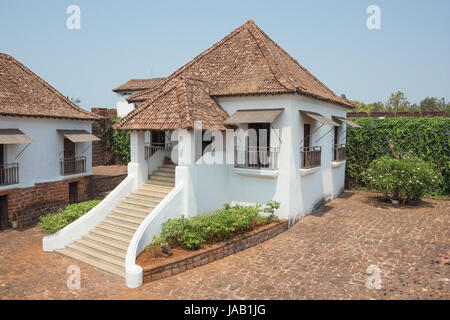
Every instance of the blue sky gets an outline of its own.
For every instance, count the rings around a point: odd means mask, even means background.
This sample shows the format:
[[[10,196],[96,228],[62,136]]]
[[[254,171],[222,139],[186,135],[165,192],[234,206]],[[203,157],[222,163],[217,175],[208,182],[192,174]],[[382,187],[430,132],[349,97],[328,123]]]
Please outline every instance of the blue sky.
[[[398,90],[404,91],[411,102],[418,102],[426,96],[444,97],[450,101],[450,1],[364,0],[269,1],[231,0],[224,1],[202,0],[180,1],[160,1],[48,0],[32,1],[0,1],[0,52],[7,53],[19,60],[65,95],[80,98],[82,107],[115,107],[115,94],[110,90],[131,78],[167,76],[194,57],[251,18],[274,40],[337,94],[345,93],[348,98],[369,102],[381,100],[385,101],[391,92]],[[81,7],[81,30],[68,30],[66,9],[71,3]],[[368,30],[366,26],[368,5],[378,5],[381,9],[381,30]]]

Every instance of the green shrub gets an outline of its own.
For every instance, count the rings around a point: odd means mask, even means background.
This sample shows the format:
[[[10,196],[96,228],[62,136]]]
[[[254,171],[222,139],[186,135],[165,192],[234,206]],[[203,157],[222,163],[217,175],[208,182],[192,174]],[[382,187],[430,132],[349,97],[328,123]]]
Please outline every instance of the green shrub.
[[[351,120],[357,123],[363,127],[360,129],[347,126],[347,152],[346,175],[346,183],[348,188],[361,187],[366,186],[363,174],[372,161],[386,155],[390,155],[389,140],[397,141],[406,140],[399,148],[399,153],[404,152],[413,151],[413,155],[433,165],[444,176],[444,182],[433,194],[450,194],[450,118],[395,118],[383,119],[361,118],[354,118]]]
[[[93,200],[75,204],[69,205],[64,209],[55,214],[50,214],[46,216],[41,217],[38,225],[40,228],[42,233],[47,234],[53,234],[62,229],[82,216],[93,208],[100,203],[100,200]]]
[[[157,240],[161,242],[167,242],[174,245],[177,245],[190,250],[197,250],[205,243],[212,243],[227,240],[238,234],[240,234],[250,230],[257,225],[266,224],[278,219],[274,215],[274,210],[280,207],[278,202],[269,202],[267,211],[270,215],[268,217],[260,216],[261,206],[244,206],[238,205],[232,206],[225,204],[223,208],[218,210],[215,213],[189,218],[182,217],[166,221],[162,226],[162,231]]]
[[[112,140],[112,149],[114,153],[118,159],[121,164],[128,164],[130,161],[130,131],[123,131],[111,130]],[[118,123],[121,119],[120,117],[112,120],[113,124]]]
[[[371,163],[363,178],[368,186],[374,190],[382,193],[386,196],[394,200],[399,200],[402,204],[409,200],[419,200],[426,194],[430,194],[439,188],[439,184],[442,183],[442,175],[429,164],[415,157],[409,157],[398,160],[388,156],[384,156]]]

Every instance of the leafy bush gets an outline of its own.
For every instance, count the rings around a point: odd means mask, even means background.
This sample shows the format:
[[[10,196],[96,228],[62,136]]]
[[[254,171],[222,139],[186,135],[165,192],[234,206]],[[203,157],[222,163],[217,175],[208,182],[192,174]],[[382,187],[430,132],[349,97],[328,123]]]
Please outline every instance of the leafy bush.
[[[433,165],[444,176],[444,181],[438,189],[434,191],[434,194],[450,194],[450,118],[395,118],[383,119],[361,118],[354,118],[351,120],[361,125],[361,129],[347,127],[347,149],[346,182],[348,188],[366,186],[363,176],[365,171],[369,166],[372,161],[386,155],[390,155],[389,139],[396,141],[406,140],[401,146],[399,152],[404,152],[413,151],[413,155]]]
[[[82,216],[93,208],[100,203],[100,200],[93,200],[76,204],[72,204],[68,206],[64,209],[55,214],[50,214],[46,216],[41,217],[38,225],[40,228],[42,233],[47,234],[53,234],[62,229]]]
[[[261,210],[261,206],[243,206],[239,205],[231,206],[225,203],[224,207],[211,214],[189,218],[182,217],[166,221],[162,226],[162,231],[159,237],[155,237],[154,241],[150,246],[153,250],[156,243],[168,243],[182,247],[191,250],[198,250],[203,243],[211,243],[223,241],[229,239],[238,234],[246,232],[258,225],[269,223],[274,220],[278,220],[274,216],[274,210],[279,208],[279,203],[272,201],[267,204],[268,208],[264,209],[271,215],[263,217],[259,214]]]
[[[409,200],[420,200],[426,193],[430,194],[437,189],[442,181],[442,177],[440,173],[434,169],[431,165],[415,157],[409,157],[398,160],[388,156],[384,156],[371,163],[369,168],[364,175],[364,179],[368,186],[394,200],[399,200],[402,204]]]
[[[121,164],[128,164],[130,161],[130,131],[123,131],[111,130],[112,138],[112,149]],[[113,124],[118,123],[121,119],[120,117],[112,120]]]

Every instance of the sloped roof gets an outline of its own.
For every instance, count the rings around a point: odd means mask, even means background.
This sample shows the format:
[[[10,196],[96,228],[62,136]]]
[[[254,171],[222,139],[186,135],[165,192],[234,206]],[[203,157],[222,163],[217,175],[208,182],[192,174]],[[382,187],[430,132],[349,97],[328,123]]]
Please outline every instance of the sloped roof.
[[[127,98],[128,102],[144,102],[159,94],[166,85],[180,77],[201,80],[208,84],[208,91],[212,97],[247,95],[300,94],[349,108],[354,107],[351,103],[335,94],[272,40],[250,19],[250,20],[176,71],[166,79],[150,89],[139,92]],[[139,114],[142,109],[139,107],[127,117],[145,117]],[[114,127],[120,130],[122,123],[127,122],[125,118]],[[142,127],[142,129],[154,129],[150,127]]]
[[[135,110],[131,112],[117,124],[122,130],[139,130],[145,128],[150,128],[156,130],[172,130],[180,128],[194,128],[194,121],[202,121],[202,129],[207,130],[212,129],[225,130],[224,121],[229,117],[226,111],[211,97],[207,83],[203,81],[199,80],[182,77],[178,77],[166,83],[159,91]]]
[[[42,79],[22,64],[12,57],[6,54],[0,53],[0,115],[19,116],[47,117],[58,118],[84,120],[98,120],[98,116],[77,106]]]
[[[114,92],[119,93],[117,92],[136,91],[140,91],[144,90],[149,89],[160,83],[162,81],[166,79],[167,78],[161,77],[159,78],[135,79],[131,79],[124,84],[112,90]]]

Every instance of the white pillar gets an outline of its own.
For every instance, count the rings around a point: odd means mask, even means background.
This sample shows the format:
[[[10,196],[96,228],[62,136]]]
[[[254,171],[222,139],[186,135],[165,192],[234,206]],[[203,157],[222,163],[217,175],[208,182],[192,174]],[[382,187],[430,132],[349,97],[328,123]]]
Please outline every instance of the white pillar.
[[[135,188],[138,188],[144,183],[148,180],[148,165],[145,159],[145,131],[131,131],[130,138],[130,156],[131,160],[128,166],[128,175],[135,177]]]

